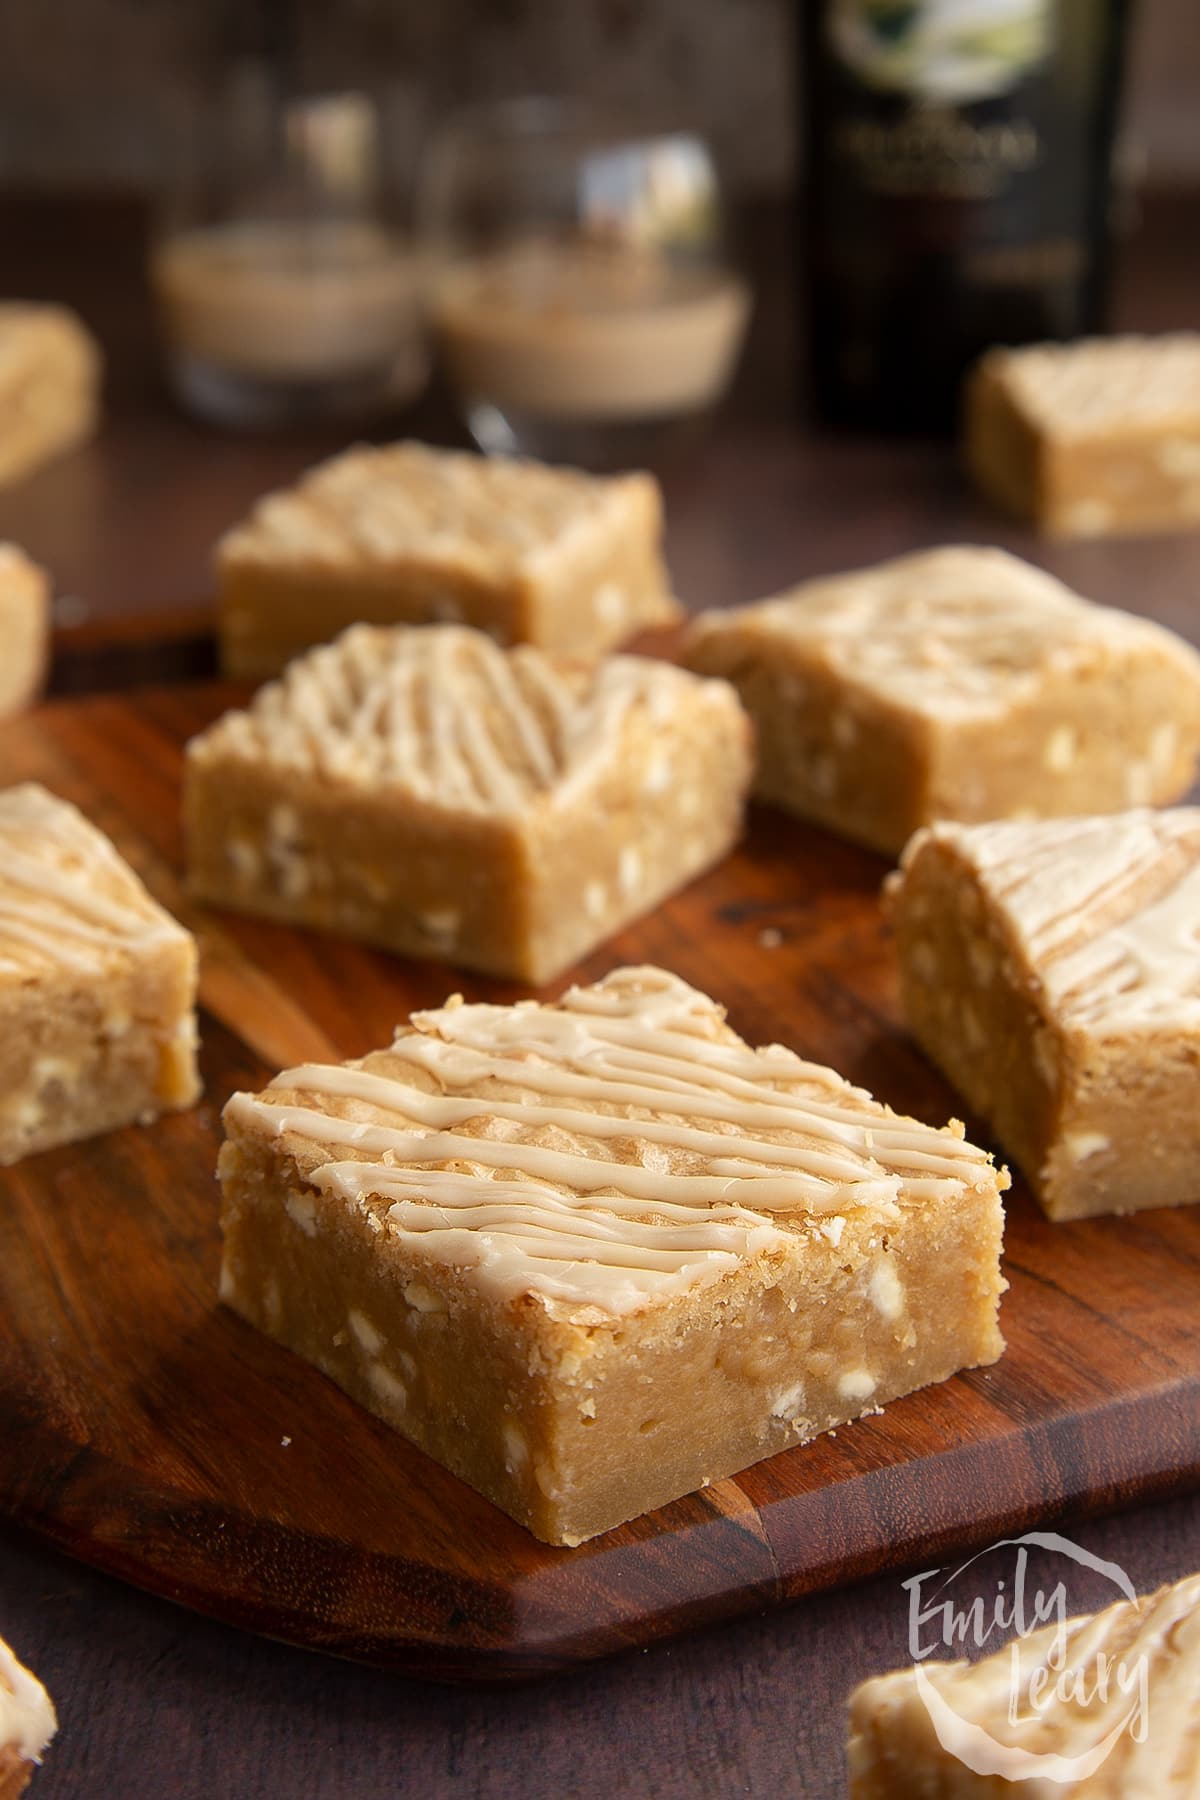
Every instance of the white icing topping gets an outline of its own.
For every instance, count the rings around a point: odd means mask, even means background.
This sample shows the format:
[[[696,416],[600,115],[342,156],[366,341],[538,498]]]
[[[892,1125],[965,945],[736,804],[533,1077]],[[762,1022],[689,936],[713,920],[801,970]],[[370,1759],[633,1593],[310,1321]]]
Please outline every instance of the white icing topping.
[[[720,668],[724,653],[744,664],[748,643],[799,649],[851,686],[867,690],[886,703],[946,721],[1002,716],[1035,697],[1046,678],[1097,672],[1132,656],[1155,656],[1191,675],[1200,712],[1200,655],[1172,633],[1154,623],[1083,600],[1050,575],[998,549],[957,546],[902,557],[864,570],[814,581],[748,608],[700,615],[690,637],[704,668]]]
[[[0,790],[0,970],[26,972],[32,968],[63,965],[89,972],[100,969],[109,958],[152,943],[186,938],[186,933],[153,900],[113,846],[77,809],[34,783]]]
[[[345,1066],[309,1064],[283,1072],[261,1096],[235,1095],[227,1110],[228,1125],[290,1135],[305,1180],[357,1206],[368,1196],[384,1207],[390,1228],[428,1254],[473,1271],[480,1285],[508,1297],[527,1293],[622,1314],[653,1297],[715,1279],[741,1259],[782,1248],[790,1231],[824,1228],[834,1242],[848,1212],[870,1206],[890,1218],[900,1200],[939,1200],[998,1180],[985,1154],[957,1136],[893,1114],[831,1072],[777,1045],[754,1051],[728,1029],[714,1003],[661,969],[618,970],[595,987],[570,990],[556,1006],[456,1005],[416,1014],[389,1050]]]
[[[1076,439],[1135,431],[1191,428],[1200,439],[1200,334],[1182,332],[1155,337],[1121,336],[993,351],[986,360],[987,368],[1002,381],[1016,405],[1031,421],[1053,432],[1056,437]],[[1184,439],[1164,446],[1163,467],[1182,476],[1194,472],[1200,443]]]
[[[310,470],[294,488],[263,497],[248,520],[225,537],[220,550],[226,558],[377,564],[408,558],[486,579],[536,573],[541,566],[572,555],[594,538],[628,529],[629,507],[656,506],[654,482],[644,474],[604,478],[519,460],[443,451],[410,441],[382,447],[356,447]]]
[[[188,747],[195,762],[231,757],[268,762],[277,769],[347,785],[396,788],[427,804],[480,812],[513,814],[541,795],[557,806],[569,806],[629,749],[629,735],[640,723],[642,750],[648,755],[663,727],[702,708],[723,716],[727,728],[743,729],[734,696],[724,683],[705,682],[667,663],[629,656],[613,656],[595,665],[547,655],[528,645],[505,651],[482,633],[460,626],[376,627],[359,625],[291,664],[281,679],[261,689],[247,711],[228,713]]]
[[[19,1662],[8,1645],[0,1638],[0,1747],[12,1747],[24,1760],[38,1762],[57,1729],[55,1710],[45,1689],[32,1673]]]
[[[1135,1602],[1122,1600],[1096,1614],[1046,1625],[973,1664],[930,1662],[865,1683],[852,1704],[855,1716],[926,1714],[942,1746],[937,1756],[959,1756],[1031,1797],[1087,1795],[1087,1800],[1195,1800],[1200,1784],[1200,1578],[1194,1575]]]
[[[1003,912],[1042,984],[1051,1012],[1064,1024],[1101,1036],[1141,1029],[1200,1030],[1200,807],[1156,811],[1142,810],[1094,818],[962,826],[938,823],[929,833],[951,844],[978,873],[981,884]],[[905,867],[920,851],[920,836],[905,850]]]

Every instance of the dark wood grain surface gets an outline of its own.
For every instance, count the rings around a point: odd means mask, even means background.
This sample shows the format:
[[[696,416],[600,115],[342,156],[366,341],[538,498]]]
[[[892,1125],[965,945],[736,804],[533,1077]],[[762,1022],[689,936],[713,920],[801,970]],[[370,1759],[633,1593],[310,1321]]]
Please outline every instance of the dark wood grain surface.
[[[38,1547],[25,1534],[0,1533],[0,1626],[44,1672],[59,1701],[64,1731],[34,1791],[52,1800],[118,1792],[128,1800],[274,1794],[357,1800],[379,1795],[778,1795],[830,1800],[843,1792],[843,1699],[855,1680],[906,1658],[906,1599],[894,1574],[519,1691],[473,1693],[437,1688],[266,1643],[158,1602]],[[78,303],[104,338],[111,370],[107,427],[95,445],[0,496],[0,527],[50,563],[65,601],[55,677],[64,692],[207,671],[210,538],[256,496],[338,444],[331,439],[242,442],[221,439],[173,415],[160,392],[142,276],[144,214],[106,197],[0,198],[5,289]],[[1024,550],[1098,597],[1137,607],[1200,637],[1200,538],[1047,549],[1015,534],[966,495],[951,451],[940,445],[819,440],[794,423],[790,343],[794,301],[784,220],[769,212],[751,222],[761,301],[746,366],[726,417],[700,458],[668,473],[671,554],[679,590],[693,605],[737,601],[803,574],[949,538],[991,538]],[[1185,194],[1156,203],[1122,253],[1116,322],[1149,329],[1196,324],[1200,283],[1200,200]],[[1186,1498],[1072,1528],[1077,1541],[1122,1564],[1139,1590],[1200,1567],[1200,1504]],[[454,424],[435,400],[398,425],[450,441]],[[1072,1352],[1086,1384],[1090,1319],[1081,1310]],[[751,1001],[741,1022],[754,1030],[770,1009],[771,987]],[[0,1440],[0,1460],[10,1481],[20,1450]],[[1193,1430],[1195,1416],[1179,1411],[1164,1437]]]

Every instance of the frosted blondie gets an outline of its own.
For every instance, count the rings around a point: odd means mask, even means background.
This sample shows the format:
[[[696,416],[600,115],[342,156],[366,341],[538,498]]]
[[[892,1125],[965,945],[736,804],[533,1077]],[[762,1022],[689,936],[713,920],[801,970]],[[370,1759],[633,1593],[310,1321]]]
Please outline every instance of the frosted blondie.
[[[17,1658],[8,1644],[0,1638],[0,1800],[16,1800],[23,1793],[57,1730],[55,1709],[43,1685]]]
[[[49,651],[50,611],[49,583],[44,572],[13,544],[0,542],[0,718],[24,709],[36,698],[44,681]]]
[[[68,309],[56,305],[0,301],[0,484],[18,481],[55,456],[85,441],[93,432],[98,418],[101,357],[96,343],[80,319]]]
[[[485,635],[462,627],[392,628],[359,626],[295,663],[245,711],[227,714],[188,748],[184,806],[190,889],[203,900],[352,936],[407,955],[459,962],[497,974],[543,983],[723,855],[739,833],[752,759],[750,726],[732,689],[649,659],[617,656],[596,664],[547,655],[529,645],[503,651]]]
[[[972,826],[938,825],[914,838],[890,887],[905,1013],[916,1038],[997,1134],[1054,1220],[1200,1201],[1200,807],[1156,812],[1138,810],[1107,818]]]
[[[257,680],[275,674],[298,652],[333,638],[350,623],[460,622],[485,630],[501,643],[530,642],[545,648],[594,653],[607,650],[644,627],[670,622],[678,616],[661,556],[662,504],[657,482],[645,473],[603,478],[529,462],[437,450],[412,442],[381,448],[356,448],[313,469],[291,490],[269,495],[219,544],[220,639],[223,668],[233,676]]]
[[[1200,334],[1178,333],[1154,337],[1125,336],[990,351],[975,368],[966,387],[966,456],[979,487],[1002,506],[1053,534],[1077,536],[1200,525]]]
[[[938,818],[977,820],[1022,815],[1071,815],[1177,800],[1190,786],[1200,748],[1200,653],[1161,626],[1081,599],[1051,576],[997,549],[949,546],[802,585],[787,594],[741,610],[700,615],[686,640],[685,659],[692,668],[733,681],[757,726],[759,754],[755,791],[764,798],[883,852],[896,853],[916,827]]]
[[[464,1005],[457,997],[400,1027],[392,1047],[343,1066],[308,1065],[285,1071],[260,1095],[236,1094],[225,1109],[222,1298],[250,1322],[295,1351],[548,1543],[574,1544],[958,1370],[997,1359],[1003,1174],[954,1127],[938,1130],[894,1114],[832,1072],[776,1045],[754,1051],[726,1026],[721,1008],[671,974],[646,967],[616,970],[598,985],[571,989],[557,1005]]]
[[[195,1017],[196,953],[192,937],[157,905],[111,843],[72,806],[34,783],[0,790],[0,1164],[10,1164],[29,1154],[190,1105],[198,1096]]]
[[[929,1662],[869,1680],[851,1695],[849,1747],[850,1800],[1083,1800],[1192,1800],[1200,1790],[1200,1576],[1192,1576],[1134,1602],[1123,1599],[1095,1614],[1047,1624],[975,1664]]]

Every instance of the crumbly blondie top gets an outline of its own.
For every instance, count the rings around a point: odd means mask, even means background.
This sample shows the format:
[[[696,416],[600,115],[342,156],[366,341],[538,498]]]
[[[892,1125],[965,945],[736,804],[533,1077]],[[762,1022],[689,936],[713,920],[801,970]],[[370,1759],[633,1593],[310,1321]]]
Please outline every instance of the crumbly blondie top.
[[[638,474],[606,478],[519,460],[437,450],[413,441],[384,447],[356,447],[310,470],[293,488],[264,496],[246,521],[227,534],[219,547],[224,557],[274,562],[380,565],[410,558],[490,581],[533,575],[562,556],[576,535],[620,530],[629,495],[653,483],[651,477]]]
[[[965,1141],[957,1123],[940,1131],[894,1113],[829,1070],[777,1045],[753,1050],[725,1025],[723,1009],[670,973],[643,966],[618,970],[593,987],[573,988],[556,1004],[466,1005],[456,996],[440,1009],[415,1014],[389,1049],[341,1066],[306,1065],[285,1071],[260,1095],[235,1094],[225,1112],[227,1126],[277,1137],[306,1180],[431,1257],[461,1267],[480,1290],[505,1300],[532,1293],[548,1304],[618,1316],[716,1279],[742,1261],[780,1250],[798,1233],[821,1234],[836,1245],[851,1211],[867,1208],[885,1227],[903,1201],[952,1199],[967,1189],[1008,1185],[986,1154]]]
[[[595,664],[551,655],[527,645],[504,651],[483,633],[459,626],[379,627],[360,625],[291,664],[281,679],[261,689],[247,710],[228,713],[192,744],[188,753],[197,765],[233,757],[360,790],[390,789],[456,812],[512,814],[543,798],[555,805],[571,805],[594,780],[628,753],[626,730],[638,716],[657,732],[707,702],[730,711],[738,704],[725,683],[703,681],[671,665],[644,658],[617,655]],[[656,765],[649,763],[644,778],[653,784]]]
[[[103,972],[112,962],[155,942],[188,941],[188,934],[154,901],[108,839],[73,806],[32,782],[0,791],[0,976],[26,977],[65,967],[90,974]]]
[[[983,366],[1001,381],[1020,412],[1031,422],[1061,440],[1143,431],[1184,419],[1200,423],[1200,333],[1183,332],[1153,337],[1131,335],[990,351]]]
[[[1040,681],[1053,674],[1086,673],[1120,657],[1153,648],[1191,671],[1200,698],[1200,655],[1164,627],[1082,599],[1050,575],[999,549],[953,546],[903,557],[855,573],[816,580],[749,608],[701,615],[693,628],[693,642],[745,630],[762,639],[776,637],[801,647],[838,677],[885,700],[936,720],[957,721],[1004,713],[1037,692]]]
[[[998,906],[1040,982],[1053,1017],[1101,1038],[1135,1031],[1200,1032],[1200,807],[1157,812],[1146,808],[1107,817],[978,825],[935,824],[912,840],[902,861],[906,866],[929,837],[942,840],[978,872],[979,881]]]

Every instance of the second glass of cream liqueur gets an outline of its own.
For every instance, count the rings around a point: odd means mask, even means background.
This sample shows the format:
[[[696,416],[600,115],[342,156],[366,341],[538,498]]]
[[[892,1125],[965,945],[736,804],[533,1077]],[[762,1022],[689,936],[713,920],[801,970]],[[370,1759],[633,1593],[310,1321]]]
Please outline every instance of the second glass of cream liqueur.
[[[430,323],[438,352],[469,429],[482,449],[602,468],[654,461],[712,411],[730,382],[751,306],[748,288],[725,257],[717,175],[707,146],[688,133],[641,133],[598,117],[583,104],[530,99],[466,112],[444,130],[429,152],[419,197],[419,222],[427,264]]]

